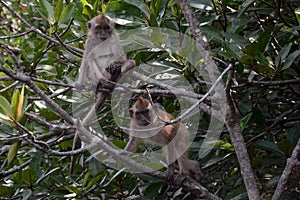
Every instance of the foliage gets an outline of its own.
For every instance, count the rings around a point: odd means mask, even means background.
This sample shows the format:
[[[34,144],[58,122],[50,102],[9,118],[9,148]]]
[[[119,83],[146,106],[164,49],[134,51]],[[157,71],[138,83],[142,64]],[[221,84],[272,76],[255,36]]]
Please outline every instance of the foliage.
[[[300,136],[300,79],[300,51],[299,47],[300,29],[299,0],[281,1],[264,0],[260,1],[214,1],[207,0],[201,1],[191,0],[191,4],[210,43],[213,56],[221,60],[218,66],[221,72],[232,59],[238,62],[235,75],[234,98],[241,115],[240,123],[262,198],[270,199],[286,163]],[[147,175],[126,173],[122,170],[118,171],[105,166],[87,152],[76,156],[77,161],[73,173],[70,173],[70,156],[46,153],[47,145],[57,152],[71,151],[74,130],[29,87],[10,79],[5,79],[6,74],[0,71],[0,121],[1,171],[16,170],[0,176],[0,197],[7,198],[41,199],[74,198],[133,199],[138,197],[164,199],[194,199],[193,195],[181,189],[171,187],[162,181]],[[5,2],[34,27],[51,37],[71,46],[83,49],[86,30],[85,22],[102,11],[116,20],[116,27],[119,32],[147,26],[165,28],[189,35],[190,31],[177,0],[162,0],[142,1],[138,0],[82,1],[45,0],[33,1],[7,1]],[[0,9],[0,65],[15,72],[21,69],[33,78],[44,80],[34,82],[39,88],[64,110],[71,114],[74,100],[69,86],[75,83],[81,60],[80,56],[59,44],[52,42],[33,31],[3,5]],[[203,170],[207,177],[200,182],[213,193],[224,199],[247,199],[238,164],[228,133],[225,129],[210,153],[200,160]],[[199,80],[202,78],[195,69],[182,58],[163,51],[153,51],[149,48],[127,53],[129,57],[139,63],[152,63],[159,61],[160,67],[167,65],[184,75],[197,92],[204,94],[209,86],[203,86]],[[127,138],[116,126],[111,115],[106,114],[111,108],[107,101],[100,110],[99,115],[104,116],[100,123],[108,137],[117,144],[123,146]],[[197,135],[191,147],[191,157],[199,159],[197,153],[209,124],[210,116],[203,114]],[[299,164],[289,179],[283,199],[292,199],[299,194]],[[173,96],[154,96],[156,100],[174,115],[178,114],[178,103]],[[50,84],[46,81],[62,83],[67,84]],[[16,166],[27,166],[18,170]],[[55,129],[56,125],[66,128]],[[16,36],[7,38],[3,36]]]

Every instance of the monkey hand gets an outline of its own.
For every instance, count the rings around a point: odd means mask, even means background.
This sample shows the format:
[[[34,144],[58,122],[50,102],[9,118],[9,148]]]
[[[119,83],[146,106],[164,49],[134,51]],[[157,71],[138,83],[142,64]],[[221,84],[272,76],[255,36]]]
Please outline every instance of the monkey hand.
[[[132,69],[136,66],[136,62],[133,60],[128,60],[122,65],[121,70],[121,76],[125,74],[127,72]]]

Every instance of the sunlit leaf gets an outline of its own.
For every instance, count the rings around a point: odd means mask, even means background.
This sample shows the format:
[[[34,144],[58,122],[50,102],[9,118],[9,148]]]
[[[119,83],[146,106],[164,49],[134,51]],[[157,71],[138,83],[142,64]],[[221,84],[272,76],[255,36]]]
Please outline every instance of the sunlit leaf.
[[[68,6],[64,8],[61,14],[59,19],[58,24],[62,24],[68,20],[69,20],[72,15],[74,11],[75,7],[74,3],[71,3],[67,5]]]
[[[83,4],[83,9],[82,14],[87,15],[90,20],[93,16],[92,17],[93,10],[93,6],[90,4],[85,0],[81,0],[82,6]]]
[[[19,121],[23,113],[22,113],[24,106],[24,93],[25,85],[23,84],[21,92],[19,98],[17,110],[16,115],[16,120]]]
[[[51,4],[46,0],[39,0],[39,4],[40,6],[39,11],[42,16],[47,20],[48,20],[49,24],[53,25],[55,21],[54,12],[54,10]]]
[[[60,18],[63,8],[63,0],[58,0],[58,1],[54,10],[54,16],[56,21],[60,20]]]
[[[0,97],[0,111],[2,114],[7,116],[13,119],[13,114],[12,109],[10,104],[6,99],[5,97],[1,96]]]

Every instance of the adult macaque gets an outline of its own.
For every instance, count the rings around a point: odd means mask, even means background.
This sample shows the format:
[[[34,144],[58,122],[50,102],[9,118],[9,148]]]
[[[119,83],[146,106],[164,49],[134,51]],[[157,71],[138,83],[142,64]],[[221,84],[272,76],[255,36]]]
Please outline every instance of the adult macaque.
[[[101,13],[101,14],[93,18],[87,22],[88,33],[87,34],[87,39],[85,43],[85,48],[82,62],[81,66],[79,70],[79,76],[76,85],[77,89],[96,89],[99,83],[102,83],[102,81],[114,81],[123,73],[127,71],[135,66],[135,61],[131,60],[127,60],[126,56],[124,53],[117,34],[115,29],[113,20],[107,16]]]
[[[107,16],[101,13],[101,14],[93,18],[87,22],[88,33],[87,34],[87,39],[85,43],[85,48],[81,65],[79,71],[79,75],[78,79],[76,83],[76,88],[80,90],[84,89],[89,90],[97,90],[98,86],[107,84],[106,81],[111,81],[116,82],[118,78],[129,70],[135,67],[135,60],[127,60],[127,58],[123,51],[120,41],[115,29],[113,20]],[[95,115],[93,108],[82,121],[83,125],[90,121],[91,117]],[[97,98],[99,103],[101,99],[105,99],[108,93],[98,93]],[[75,149],[78,138],[78,132],[75,133],[72,150]],[[75,160],[73,155],[71,158],[71,173],[72,173]],[[95,108],[96,111],[98,108]]]
[[[190,171],[194,172],[196,180],[199,180],[203,175],[200,169],[198,162],[193,160],[188,159],[187,151],[189,143],[189,133],[186,127],[180,122],[172,124],[167,125],[163,122],[169,122],[174,118],[168,113],[157,107],[159,106],[152,106],[149,100],[139,97],[135,103],[130,110],[131,121],[130,122],[130,137],[125,149],[130,152],[135,152],[136,149],[139,142],[143,141],[143,142],[156,145],[162,147],[163,152],[166,157],[168,167],[167,171],[167,175],[172,175],[174,172],[176,159],[179,166],[179,173],[186,175],[190,175]],[[153,127],[160,127],[162,125],[158,130]]]

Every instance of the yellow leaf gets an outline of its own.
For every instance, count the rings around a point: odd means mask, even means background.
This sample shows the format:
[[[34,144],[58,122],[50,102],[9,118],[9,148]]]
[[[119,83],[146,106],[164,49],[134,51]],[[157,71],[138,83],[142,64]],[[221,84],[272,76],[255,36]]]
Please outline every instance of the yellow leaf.
[[[21,114],[22,116],[22,111],[24,100],[24,90],[25,86],[23,83],[22,89],[20,94],[19,99],[17,110],[17,113],[16,120],[19,121]]]

